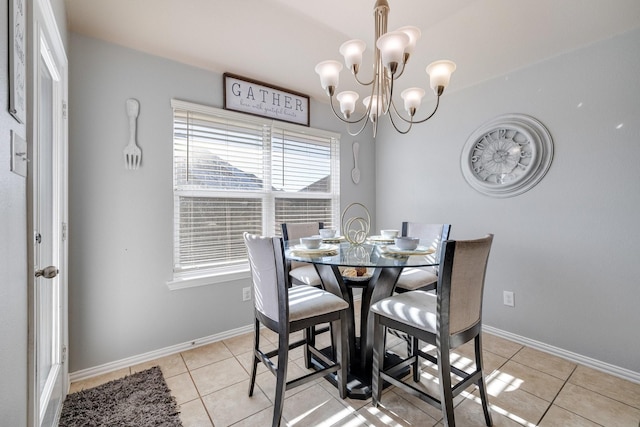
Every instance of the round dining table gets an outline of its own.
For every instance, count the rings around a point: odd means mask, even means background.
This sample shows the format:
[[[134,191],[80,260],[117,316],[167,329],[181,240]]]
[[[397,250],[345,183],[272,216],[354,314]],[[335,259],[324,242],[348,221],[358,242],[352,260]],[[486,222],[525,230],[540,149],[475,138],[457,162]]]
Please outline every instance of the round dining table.
[[[373,324],[370,309],[371,305],[382,299],[392,295],[397,281],[403,270],[408,267],[437,267],[439,263],[439,254],[432,250],[420,247],[412,251],[401,250],[385,241],[370,240],[362,244],[354,244],[344,241],[323,243],[319,249],[308,249],[302,246],[298,240],[285,241],[285,256],[288,260],[313,264],[322,282],[324,289],[337,295],[348,301],[350,305],[348,328],[349,360],[349,369],[348,394],[350,398],[365,399],[371,396],[371,385],[373,350]],[[356,331],[353,290],[361,288],[360,329]],[[387,354],[385,364],[394,362],[395,356]]]

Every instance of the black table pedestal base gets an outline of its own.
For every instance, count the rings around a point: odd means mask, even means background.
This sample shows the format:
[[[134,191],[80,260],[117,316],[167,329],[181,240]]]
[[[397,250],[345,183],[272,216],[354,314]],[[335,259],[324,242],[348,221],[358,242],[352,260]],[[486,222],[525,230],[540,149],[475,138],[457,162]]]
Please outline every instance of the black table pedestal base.
[[[367,373],[353,366],[359,366],[359,360],[355,360],[350,367],[347,379],[347,396],[352,399],[361,400],[365,400],[371,397],[372,393],[371,383],[372,377],[372,372],[370,368]],[[388,351],[385,355],[384,364],[385,369],[398,363],[401,361],[401,357]],[[337,388],[337,378],[335,372],[324,377]],[[316,369],[320,369],[324,367],[321,361],[311,357],[312,368]],[[406,367],[399,372],[395,377],[399,379],[406,377],[410,372],[410,368]],[[330,357],[331,353],[331,348],[322,349],[322,353]],[[383,384],[383,389],[390,385],[385,381]]]

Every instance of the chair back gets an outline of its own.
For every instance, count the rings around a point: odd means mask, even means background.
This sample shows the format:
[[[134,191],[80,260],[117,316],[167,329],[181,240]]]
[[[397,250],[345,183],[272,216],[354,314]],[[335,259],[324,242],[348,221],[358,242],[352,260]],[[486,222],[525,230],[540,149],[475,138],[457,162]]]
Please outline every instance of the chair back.
[[[280,322],[280,316],[284,314],[283,321],[288,318],[288,299],[287,284],[284,274],[284,256],[282,239],[278,237],[266,237],[255,235],[245,232],[243,236],[247,250],[253,284],[255,309],[275,322]],[[285,313],[281,312],[280,307],[285,308]]]
[[[439,311],[438,316],[439,327],[442,333],[451,336],[481,327],[483,290],[487,264],[493,237],[491,233],[485,237],[477,240],[445,241],[442,246],[440,273],[437,289]]]
[[[285,241],[294,240],[309,236],[318,235],[320,229],[324,228],[324,224],[321,222],[309,222],[305,223],[285,223],[281,224],[282,236]],[[306,264],[303,263],[292,261],[288,267],[288,269],[295,268]]]
[[[450,224],[430,224],[411,222],[402,222],[402,236],[416,237],[420,239],[420,244],[438,251],[442,242],[448,239],[449,237],[451,226]]]

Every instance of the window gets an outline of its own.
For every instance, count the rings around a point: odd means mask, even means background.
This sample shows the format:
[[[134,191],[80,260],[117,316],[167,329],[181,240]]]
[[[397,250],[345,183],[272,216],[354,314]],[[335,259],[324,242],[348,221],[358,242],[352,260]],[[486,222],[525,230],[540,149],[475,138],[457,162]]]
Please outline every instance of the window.
[[[321,221],[331,227],[339,223],[339,134],[284,123],[180,101],[172,100],[174,116],[174,278],[182,279],[203,276],[231,274],[249,270],[242,234],[246,231],[266,235],[280,235],[280,224],[284,222],[298,222]]]

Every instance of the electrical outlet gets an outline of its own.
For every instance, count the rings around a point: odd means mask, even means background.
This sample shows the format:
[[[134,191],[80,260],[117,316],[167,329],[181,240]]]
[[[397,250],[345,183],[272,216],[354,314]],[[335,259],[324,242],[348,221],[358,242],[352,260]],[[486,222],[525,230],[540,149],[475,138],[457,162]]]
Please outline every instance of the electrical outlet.
[[[249,301],[251,298],[251,289],[250,287],[246,287],[242,289],[242,300],[245,301]]]
[[[514,292],[510,291],[503,291],[503,303],[505,306],[514,307],[515,305]]]

